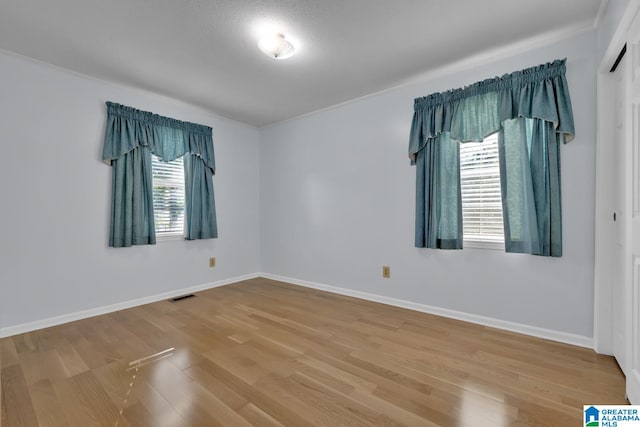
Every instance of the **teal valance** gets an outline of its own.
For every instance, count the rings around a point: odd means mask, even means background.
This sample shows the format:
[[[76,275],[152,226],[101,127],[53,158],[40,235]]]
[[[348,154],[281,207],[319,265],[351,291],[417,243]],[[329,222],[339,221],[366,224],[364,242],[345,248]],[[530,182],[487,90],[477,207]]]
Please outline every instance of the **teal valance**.
[[[414,99],[414,115],[410,134],[409,157],[415,163],[417,153],[424,148],[428,138],[437,138],[442,132],[451,132],[451,138],[460,142],[481,141],[485,137],[500,130],[503,122],[521,117],[538,119],[552,123],[556,133],[561,134],[564,143],[571,141],[575,135],[573,115],[566,77],[566,58],[475,83],[465,87]]]
[[[215,173],[215,161],[212,136],[212,128],[208,126],[182,121],[115,103],[107,102],[107,122],[103,152],[103,160],[108,164],[142,145],[148,147],[152,153],[164,161],[172,161],[188,153],[200,157],[211,173]]]

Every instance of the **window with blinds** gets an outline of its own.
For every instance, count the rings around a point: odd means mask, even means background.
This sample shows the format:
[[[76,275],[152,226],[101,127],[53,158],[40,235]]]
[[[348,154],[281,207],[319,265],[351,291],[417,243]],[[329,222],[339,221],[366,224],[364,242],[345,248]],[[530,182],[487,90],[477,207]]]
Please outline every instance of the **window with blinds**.
[[[499,164],[497,134],[493,134],[481,142],[470,142],[460,144],[460,164],[463,219],[463,236],[465,241],[504,243],[504,237]]]
[[[156,237],[183,236],[184,232],[185,188],[183,157],[177,159],[169,162],[160,161],[157,156],[153,155],[152,162],[153,198]]]

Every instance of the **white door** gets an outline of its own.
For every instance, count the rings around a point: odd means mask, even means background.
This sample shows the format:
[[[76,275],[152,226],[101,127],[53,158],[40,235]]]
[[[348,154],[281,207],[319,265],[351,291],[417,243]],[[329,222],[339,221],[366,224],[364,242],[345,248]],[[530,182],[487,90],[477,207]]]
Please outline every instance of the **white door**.
[[[624,178],[624,210],[621,218],[624,222],[626,238],[623,247],[624,286],[621,306],[614,306],[614,310],[623,310],[625,349],[622,360],[627,382],[627,394],[630,401],[635,404],[640,404],[640,14],[636,14],[627,34],[627,57],[624,66],[625,94],[624,109]]]
[[[627,268],[625,264],[626,258],[626,252],[625,201],[626,197],[625,184],[625,113],[626,109],[625,86],[625,61],[623,60],[615,71],[615,129],[611,144],[614,151],[614,162],[616,166],[613,172],[613,184],[615,205],[611,220],[614,222],[615,232],[615,239],[613,243],[612,293],[613,311],[613,353],[621,368],[626,375],[627,351],[628,351],[626,336],[627,323],[625,306],[627,285],[625,275]]]

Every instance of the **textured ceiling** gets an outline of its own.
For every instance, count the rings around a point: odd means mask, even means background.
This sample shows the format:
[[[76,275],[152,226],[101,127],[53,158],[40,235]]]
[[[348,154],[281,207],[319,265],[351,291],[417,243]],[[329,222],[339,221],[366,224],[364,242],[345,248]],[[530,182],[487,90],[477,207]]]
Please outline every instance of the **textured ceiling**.
[[[224,116],[257,126],[266,125],[398,85],[418,75],[477,53],[548,33],[590,27],[595,22],[602,0],[212,0],[0,0],[0,48],[102,79],[132,85],[199,105]],[[259,51],[256,44],[259,32],[273,28],[301,42],[299,52],[287,60],[272,60]]]

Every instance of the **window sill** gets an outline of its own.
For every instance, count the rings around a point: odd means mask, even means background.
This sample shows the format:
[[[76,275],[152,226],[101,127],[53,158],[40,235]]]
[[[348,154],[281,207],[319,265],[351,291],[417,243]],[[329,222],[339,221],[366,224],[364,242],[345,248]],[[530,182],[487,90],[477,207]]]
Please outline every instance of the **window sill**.
[[[185,239],[184,235],[180,234],[175,234],[177,235],[156,235],[156,242],[173,241],[181,240],[185,240]]]
[[[463,248],[481,249],[502,251],[506,251],[505,250],[504,242],[483,240],[463,240]]]

